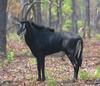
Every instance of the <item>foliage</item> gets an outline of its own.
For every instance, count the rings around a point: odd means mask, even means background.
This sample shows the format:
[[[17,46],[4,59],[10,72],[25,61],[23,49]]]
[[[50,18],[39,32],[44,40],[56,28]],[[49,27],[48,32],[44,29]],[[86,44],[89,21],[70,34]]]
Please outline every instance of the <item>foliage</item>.
[[[46,70],[46,76],[48,80],[47,81],[47,85],[50,86],[56,86],[56,83],[55,78],[54,80]]]
[[[79,75],[80,77],[80,79],[84,80],[91,79],[95,79],[100,78],[100,66],[98,66],[95,70],[95,72],[88,73],[86,70],[80,71]]]
[[[82,20],[78,20],[77,24],[78,22],[78,29],[83,26],[83,21]]]
[[[27,48],[23,39],[24,38],[22,38],[15,33],[9,33],[7,36],[7,42],[10,42],[8,43],[7,44],[7,51],[11,51],[18,55],[23,55],[32,56],[31,51],[27,49]],[[20,53],[20,51],[21,51],[21,52]]]
[[[29,63],[32,64],[36,64],[36,62],[37,64],[36,59],[32,58],[30,60],[29,58]]]
[[[72,24],[71,20],[67,20],[63,26],[64,30],[63,28],[64,31],[69,31],[71,29],[72,25]]]
[[[48,86],[56,86],[56,81],[54,79],[50,79],[49,81],[48,79]]]
[[[63,26],[63,30],[66,31],[70,31],[72,26],[72,21],[69,19],[68,21],[67,19]],[[83,23],[80,19],[78,22],[78,29],[83,26]]]
[[[14,52],[10,51],[12,52],[8,52],[7,55],[7,59],[9,63],[14,60]]]
[[[99,40],[100,40],[100,34],[96,34],[96,39]]]
[[[7,36],[7,41],[12,40],[19,42],[21,42],[20,37],[18,37],[17,33],[13,32],[15,33],[9,33]]]
[[[63,2],[62,11],[63,13],[67,13],[67,15],[71,16],[72,10],[72,9],[71,5],[72,7],[71,2],[72,4],[71,0],[64,0]]]
[[[85,80],[87,80],[89,77],[89,75],[87,71],[85,70],[82,71],[81,70],[79,74],[80,78],[80,79]]]
[[[95,78],[100,78],[100,66],[98,67],[97,67],[95,72],[94,75]]]

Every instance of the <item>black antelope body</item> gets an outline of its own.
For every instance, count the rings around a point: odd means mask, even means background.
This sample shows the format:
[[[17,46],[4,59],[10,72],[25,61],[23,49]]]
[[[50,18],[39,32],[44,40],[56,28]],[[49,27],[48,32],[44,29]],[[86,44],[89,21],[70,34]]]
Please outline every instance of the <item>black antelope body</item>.
[[[74,34],[70,32],[54,32],[51,28],[39,25],[34,23],[34,22],[27,20],[27,17],[28,13],[30,10],[33,4],[35,4],[36,3],[32,3],[32,4],[30,4],[28,9],[27,10],[26,14],[23,19],[17,22],[19,22],[19,26],[18,35],[23,33],[24,32],[25,41],[28,46],[30,49],[33,55],[36,57],[37,61],[38,76],[38,80],[40,81],[44,81],[45,79],[45,56],[61,51],[65,52],[65,53],[68,57],[73,66],[74,70],[73,80],[75,81],[78,77],[79,66],[80,67],[82,63],[82,56],[83,46],[83,42],[82,38],[78,35]]]

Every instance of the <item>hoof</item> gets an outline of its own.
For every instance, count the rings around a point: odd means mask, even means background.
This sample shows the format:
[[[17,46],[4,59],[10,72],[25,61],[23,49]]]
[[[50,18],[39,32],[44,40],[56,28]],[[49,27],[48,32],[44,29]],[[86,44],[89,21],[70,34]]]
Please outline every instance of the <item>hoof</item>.
[[[45,79],[37,79],[37,81],[39,81],[43,82],[47,79],[43,78]]]
[[[47,79],[44,78],[40,81],[45,81]]]
[[[40,77],[39,79],[38,77],[37,81],[41,81]]]
[[[72,79],[72,83],[75,83],[77,80],[78,79]]]

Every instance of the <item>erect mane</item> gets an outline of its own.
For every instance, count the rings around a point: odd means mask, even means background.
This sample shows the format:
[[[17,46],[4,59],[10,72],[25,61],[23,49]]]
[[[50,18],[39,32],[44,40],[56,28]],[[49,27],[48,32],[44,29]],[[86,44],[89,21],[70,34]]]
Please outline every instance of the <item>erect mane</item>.
[[[33,22],[31,22],[32,26],[36,28],[38,30],[47,30],[53,32],[54,32],[54,29],[41,25],[36,24]]]

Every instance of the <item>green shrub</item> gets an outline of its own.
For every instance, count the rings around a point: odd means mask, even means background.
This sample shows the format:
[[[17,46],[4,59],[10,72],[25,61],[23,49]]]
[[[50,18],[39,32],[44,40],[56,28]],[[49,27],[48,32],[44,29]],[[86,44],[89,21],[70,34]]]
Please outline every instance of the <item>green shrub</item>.
[[[80,79],[85,80],[86,80],[90,77],[89,76],[88,72],[84,70],[85,71],[80,71],[80,74],[79,72]]]
[[[29,61],[30,64],[37,64],[36,59],[32,58],[30,58]]]
[[[70,31],[70,30],[72,27],[72,20],[69,19],[68,21],[67,19],[63,26],[64,29],[62,30],[66,31]],[[77,27],[79,28],[83,26],[83,23],[80,19],[77,23]]]
[[[47,81],[47,86],[56,86],[56,82],[54,78],[52,78],[50,74],[45,70]]]
[[[96,34],[96,39],[99,40],[100,40],[100,34]]]
[[[83,26],[83,22],[80,20],[76,23],[78,24],[78,28],[79,28]]]
[[[8,52],[7,54],[7,58],[8,62],[10,62],[14,60],[14,52]]]
[[[100,78],[100,66],[98,67],[97,67],[95,72],[94,75],[95,78]]]
[[[47,84],[49,85],[47,86],[56,86],[56,81],[53,79],[49,79],[51,80],[48,80]]]
[[[70,31],[70,29],[72,26],[72,21],[70,20],[66,20],[66,21],[63,26],[63,30],[66,31]]]
[[[10,33],[7,35],[7,39],[10,40],[19,41],[17,42],[21,41],[19,36],[15,33]]]

